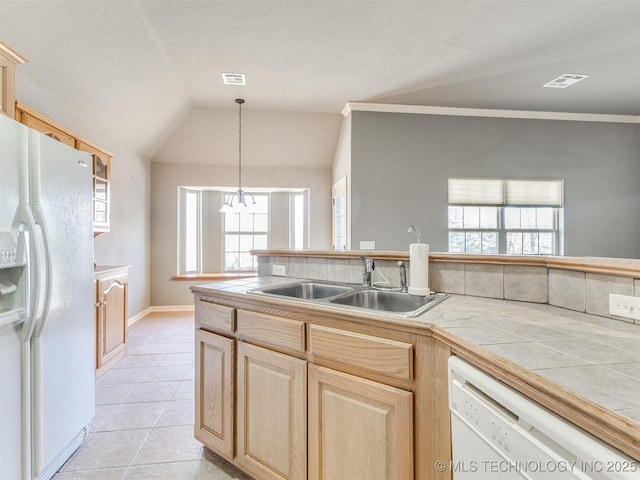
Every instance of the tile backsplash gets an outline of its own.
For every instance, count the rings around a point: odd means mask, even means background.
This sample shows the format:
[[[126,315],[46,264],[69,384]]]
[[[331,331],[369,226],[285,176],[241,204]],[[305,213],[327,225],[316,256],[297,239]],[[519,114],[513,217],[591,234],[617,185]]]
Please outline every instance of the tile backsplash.
[[[633,320],[610,316],[608,312],[609,293],[613,293],[640,297],[640,279],[629,277],[534,266],[507,265],[484,263],[438,262],[429,264],[429,285],[432,291],[536,303],[544,303],[571,310],[633,323]],[[355,258],[332,258],[295,256],[285,257],[258,256],[258,275],[272,275],[272,265],[286,266],[286,276],[351,283],[362,283],[362,260]],[[377,260],[372,282],[379,283],[387,281],[393,286],[399,286],[400,278],[397,260]],[[410,278],[410,264],[406,262],[407,278]]]

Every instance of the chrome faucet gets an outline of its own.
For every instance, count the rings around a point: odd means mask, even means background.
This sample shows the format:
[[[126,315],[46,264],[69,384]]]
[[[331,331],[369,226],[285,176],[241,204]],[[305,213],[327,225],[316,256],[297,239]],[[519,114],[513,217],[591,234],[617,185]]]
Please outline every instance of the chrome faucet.
[[[400,278],[401,292],[403,293],[407,293],[408,291],[407,285],[406,268],[403,262],[398,260],[397,264],[400,270]]]
[[[372,277],[372,273],[375,268],[375,262],[371,259],[367,259],[363,254],[358,255],[363,263],[363,271],[362,275],[363,279],[362,284],[364,286],[370,286],[373,284],[371,283]]]

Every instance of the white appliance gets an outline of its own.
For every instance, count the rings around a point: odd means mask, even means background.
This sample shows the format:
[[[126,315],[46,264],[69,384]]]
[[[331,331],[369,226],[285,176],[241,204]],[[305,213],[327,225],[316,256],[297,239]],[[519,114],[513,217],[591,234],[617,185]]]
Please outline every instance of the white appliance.
[[[458,357],[449,358],[449,401],[451,413],[452,441],[452,465],[439,464],[435,467],[452,469],[454,480],[479,479],[503,480],[512,479],[550,480],[583,479],[639,480],[640,476],[640,463],[607,445],[586,432],[558,416]]]
[[[94,416],[94,389],[95,344],[93,306],[92,170],[90,155],[75,150],[0,114],[0,480],[49,479],[85,440],[88,425]]]

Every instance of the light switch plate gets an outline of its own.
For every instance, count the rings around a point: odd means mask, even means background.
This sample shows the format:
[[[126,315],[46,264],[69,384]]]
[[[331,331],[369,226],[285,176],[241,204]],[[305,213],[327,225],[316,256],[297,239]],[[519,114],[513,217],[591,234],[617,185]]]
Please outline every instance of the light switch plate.
[[[627,296],[616,294],[609,294],[609,314],[630,319],[640,320],[640,297]]]
[[[375,250],[375,241],[360,241],[360,250]]]
[[[275,265],[275,263],[272,267],[272,273],[273,275],[282,276],[286,276],[286,266],[284,265]]]

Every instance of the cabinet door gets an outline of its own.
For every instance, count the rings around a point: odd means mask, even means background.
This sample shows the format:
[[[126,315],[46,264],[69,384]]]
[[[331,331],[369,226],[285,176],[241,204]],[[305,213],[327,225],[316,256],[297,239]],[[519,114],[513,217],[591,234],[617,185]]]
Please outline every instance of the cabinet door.
[[[195,419],[194,436],[207,447],[229,460],[233,460],[234,452],[234,408],[233,381],[235,370],[234,362],[235,352],[235,340],[201,330],[196,330],[196,362],[195,369],[196,373],[195,390]]]
[[[102,367],[109,362],[123,354],[126,347],[127,323],[127,293],[128,281],[127,276],[123,276],[98,281],[98,332],[97,336],[98,368]]]
[[[309,478],[328,480],[341,478],[353,480],[413,479],[413,393],[326,368],[309,364]]]
[[[306,361],[295,358],[242,342],[238,342],[238,423],[237,434],[238,462],[255,477],[262,479],[305,479],[307,470],[307,439],[306,392],[307,380]]]

